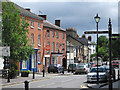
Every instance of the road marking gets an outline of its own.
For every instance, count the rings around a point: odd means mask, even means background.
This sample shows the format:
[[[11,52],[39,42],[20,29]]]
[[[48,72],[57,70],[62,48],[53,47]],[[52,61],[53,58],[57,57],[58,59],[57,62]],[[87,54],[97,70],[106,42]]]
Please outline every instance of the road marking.
[[[42,87],[52,85],[56,83],[49,83],[51,84],[47,84],[39,86],[37,87]]]
[[[72,79],[68,79],[70,80],[62,81],[61,80],[62,83],[74,80]]]
[[[86,83],[85,85],[81,85],[81,88],[88,88]]]

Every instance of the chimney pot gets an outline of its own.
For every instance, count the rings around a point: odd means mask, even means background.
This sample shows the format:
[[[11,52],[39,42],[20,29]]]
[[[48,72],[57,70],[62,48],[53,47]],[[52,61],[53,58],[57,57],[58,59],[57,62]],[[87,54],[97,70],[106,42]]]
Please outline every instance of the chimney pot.
[[[56,25],[60,27],[61,25],[60,21],[61,22],[60,20],[55,20],[55,25]]]
[[[30,12],[30,8],[26,8],[26,10]]]
[[[91,41],[92,41],[92,37],[90,36],[88,36],[88,40]]]
[[[47,15],[37,15],[45,19],[46,21],[47,19]]]

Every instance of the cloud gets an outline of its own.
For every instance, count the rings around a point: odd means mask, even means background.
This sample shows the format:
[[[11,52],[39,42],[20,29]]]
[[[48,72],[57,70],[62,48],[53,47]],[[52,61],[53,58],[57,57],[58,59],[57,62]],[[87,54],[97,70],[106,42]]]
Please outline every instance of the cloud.
[[[46,14],[48,16],[48,20],[52,22],[53,24],[55,19],[60,19],[61,21],[61,27],[65,29],[69,27],[75,28],[80,36],[85,33],[84,32],[84,31],[89,30],[95,30],[96,28],[96,23],[94,19],[95,15],[96,17],[97,12],[101,18],[99,24],[99,30],[108,30],[108,19],[111,18],[112,20],[113,33],[118,31],[118,3],[116,2],[112,2],[114,0],[110,0],[108,1],[112,1],[111,2],[107,2],[108,0],[105,0],[106,2],[103,1],[104,2],[40,2],[37,0],[33,1],[35,2],[15,2],[18,4],[23,7],[30,7],[34,13],[39,14],[41,14],[41,13],[38,12],[41,11],[43,15],[44,14]],[[74,0],[70,0],[68,1],[72,1]],[[19,0],[21,1],[23,0]],[[86,1],[88,0],[84,0]],[[91,0],[93,1],[95,0]]]

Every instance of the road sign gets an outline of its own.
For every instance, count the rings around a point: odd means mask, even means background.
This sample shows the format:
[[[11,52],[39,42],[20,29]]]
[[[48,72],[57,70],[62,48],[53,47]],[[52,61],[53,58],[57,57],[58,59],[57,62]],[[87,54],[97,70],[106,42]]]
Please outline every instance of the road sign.
[[[97,34],[97,31],[85,31],[87,32],[83,32],[86,34]],[[98,31],[98,34],[107,34],[109,32],[107,31]]]
[[[0,56],[10,56],[10,47],[0,47]]]
[[[50,45],[46,45],[46,50],[50,50]]]

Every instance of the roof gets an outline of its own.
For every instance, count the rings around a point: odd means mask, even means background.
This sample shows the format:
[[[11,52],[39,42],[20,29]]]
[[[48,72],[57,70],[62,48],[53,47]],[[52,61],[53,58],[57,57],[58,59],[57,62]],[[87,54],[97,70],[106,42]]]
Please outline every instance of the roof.
[[[76,41],[82,44],[83,46],[83,43],[81,41],[74,37],[70,35],[66,35],[68,36],[66,38],[70,37]],[[68,38],[67,40],[69,40]]]
[[[60,30],[65,31],[65,30],[58,26],[54,24],[47,20],[44,20],[43,22],[43,26],[49,28]]]
[[[15,3],[16,7],[17,8],[18,8],[21,14],[21,15],[34,18],[42,20],[43,20],[45,19],[41,17],[25,9],[16,4]]]
[[[76,38],[79,40],[85,45],[88,45],[88,39],[84,38]]]

